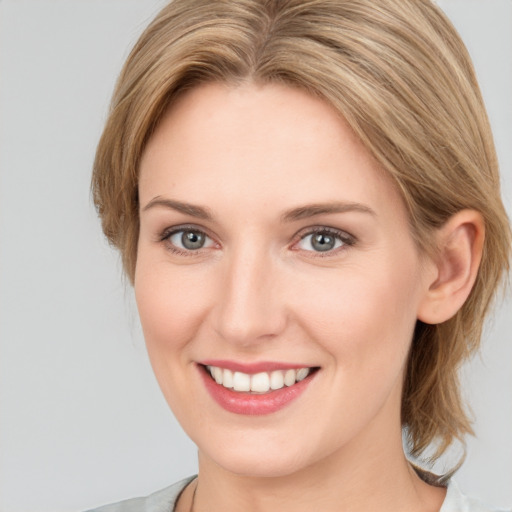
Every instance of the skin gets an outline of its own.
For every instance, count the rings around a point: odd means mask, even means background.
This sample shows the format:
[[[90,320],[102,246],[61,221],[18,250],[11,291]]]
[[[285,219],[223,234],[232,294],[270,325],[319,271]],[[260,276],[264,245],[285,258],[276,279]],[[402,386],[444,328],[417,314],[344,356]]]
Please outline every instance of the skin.
[[[168,112],[145,148],[140,169],[140,235],[134,284],[138,308],[153,369],[167,402],[199,451],[199,478],[193,511],[220,510],[275,511],[347,510],[434,511],[440,508],[446,491],[423,483],[408,464],[402,449],[400,413],[403,374],[416,320],[443,310],[440,267],[447,280],[451,271],[419,253],[409,231],[407,214],[398,191],[342,119],[325,103],[301,91],[279,85],[258,86],[250,83],[235,87],[218,84],[203,85],[184,94]],[[226,359],[243,362],[276,361],[320,368],[301,397],[280,411],[262,416],[238,415],[222,409],[207,393],[196,363],[206,359]],[[164,239],[170,228],[184,226],[207,233],[206,245],[197,251],[178,248],[180,236]],[[345,241],[338,248],[319,254],[311,244],[311,227],[338,230]],[[349,209],[284,220],[285,213],[306,205],[341,203]],[[471,216],[451,227],[464,241],[480,240]],[[161,201],[177,201],[207,209],[211,218],[199,218],[195,210],[179,211]],[[193,485],[181,497],[177,510],[190,510]]]

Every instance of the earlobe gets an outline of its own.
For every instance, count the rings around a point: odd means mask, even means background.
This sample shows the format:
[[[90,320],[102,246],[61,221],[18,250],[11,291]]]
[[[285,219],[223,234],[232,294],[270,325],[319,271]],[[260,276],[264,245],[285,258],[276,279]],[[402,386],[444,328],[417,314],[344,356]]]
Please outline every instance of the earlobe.
[[[437,324],[445,321],[454,316],[464,303],[469,295],[476,279],[482,255],[485,232],[484,222],[481,214],[474,210],[462,210],[451,217],[436,233],[438,251],[432,261],[435,268],[435,278],[430,280],[419,308],[418,319],[429,324]]]

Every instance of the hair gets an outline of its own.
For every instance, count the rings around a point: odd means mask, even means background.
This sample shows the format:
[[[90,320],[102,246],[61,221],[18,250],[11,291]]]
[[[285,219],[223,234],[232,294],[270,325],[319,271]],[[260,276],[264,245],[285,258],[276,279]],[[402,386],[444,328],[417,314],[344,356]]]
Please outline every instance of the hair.
[[[245,82],[284,84],[299,88],[328,102],[346,121],[398,187],[409,215],[411,232],[420,250],[433,254],[433,232],[458,211],[469,208],[479,211],[484,218],[486,234],[480,268],[470,296],[454,318],[435,326],[418,321],[412,342],[404,384],[401,414],[411,456],[418,457],[434,445],[433,462],[457,439],[464,445],[464,436],[473,431],[461,396],[458,373],[459,366],[478,349],[485,316],[509,266],[511,239],[509,222],[501,200],[498,166],[491,131],[471,61],[463,42],[443,12],[429,0],[223,0],[174,0],[155,17],[133,48],[118,79],[105,128],[96,153],[92,183],[93,196],[106,237],[121,252],[124,269],[132,283],[135,271],[139,228],[138,182],[139,164],[145,146],[165,112],[181,93],[203,83],[218,82],[235,85]]]

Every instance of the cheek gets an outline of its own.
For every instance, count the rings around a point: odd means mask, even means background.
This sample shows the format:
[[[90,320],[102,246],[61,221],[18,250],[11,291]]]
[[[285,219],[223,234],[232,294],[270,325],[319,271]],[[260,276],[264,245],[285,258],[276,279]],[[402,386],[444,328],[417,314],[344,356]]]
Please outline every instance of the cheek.
[[[360,374],[394,372],[402,366],[408,351],[416,321],[416,288],[414,270],[381,261],[379,265],[347,268],[322,280],[316,280],[314,288],[310,287],[308,295],[303,295],[299,303],[297,317],[302,319],[304,328],[309,331],[310,336],[323,346],[331,355],[340,367]]]
[[[207,280],[197,270],[193,272],[174,268],[166,262],[146,261],[143,256],[138,259],[134,285],[136,300],[148,350],[152,363],[156,360],[166,360],[168,355],[177,353],[186,358],[186,354],[183,350],[194,337],[201,324],[206,311],[210,293],[207,284]]]
[[[191,341],[196,337],[204,319],[209,294],[204,278],[195,272],[195,277],[189,272],[174,268],[164,261],[145,260],[143,256],[138,259],[134,284],[136,300],[149,358],[156,378],[164,396],[177,418],[186,419],[189,414],[187,405],[191,395],[190,382],[190,372],[196,372],[191,363]],[[188,397],[184,401],[182,397]]]

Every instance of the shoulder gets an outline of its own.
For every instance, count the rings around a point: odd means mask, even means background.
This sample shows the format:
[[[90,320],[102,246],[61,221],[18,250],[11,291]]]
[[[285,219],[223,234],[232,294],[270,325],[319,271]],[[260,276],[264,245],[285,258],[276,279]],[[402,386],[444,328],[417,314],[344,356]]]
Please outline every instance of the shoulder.
[[[147,496],[143,497],[134,498],[96,508],[87,512],[168,512],[172,511],[179,496],[184,489],[196,476],[193,476],[180,481],[172,485]]]
[[[452,480],[450,480],[447,485],[447,493],[440,512],[506,512],[508,511],[503,511],[487,506],[475,499],[467,496],[462,493],[456,483]]]

